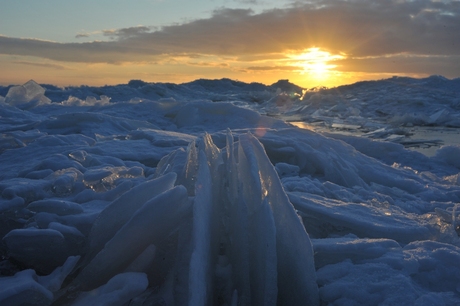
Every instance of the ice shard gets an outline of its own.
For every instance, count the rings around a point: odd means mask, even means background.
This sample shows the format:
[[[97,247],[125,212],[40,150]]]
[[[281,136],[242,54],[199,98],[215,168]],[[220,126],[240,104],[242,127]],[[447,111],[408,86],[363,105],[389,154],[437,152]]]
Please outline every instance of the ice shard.
[[[189,305],[204,305],[208,304],[210,300],[211,278],[211,258],[212,210],[212,183],[210,170],[204,152],[200,150],[199,161],[198,178],[195,187],[195,198],[193,206],[193,225],[192,242],[194,247],[190,262],[189,285],[189,292],[190,294]]]
[[[276,240],[278,279],[278,300],[279,304],[288,305],[315,305],[319,303],[319,299],[313,255],[313,248],[310,239],[298,217],[284,190],[278,177],[275,169],[268,158],[261,143],[250,134],[240,136],[240,144],[246,147],[245,153],[253,155],[258,164],[262,190],[272,211],[276,228]]]
[[[146,202],[116,234],[111,240],[107,242],[102,250],[84,267],[75,280],[76,285],[86,289],[93,289],[107,282],[110,278],[124,271],[150,244],[155,244],[162,238],[166,237],[173,229],[179,225],[183,216],[189,211],[190,205],[187,196],[186,189],[182,186],[178,186],[161,194]]]
[[[160,178],[145,182],[133,188],[114,201],[99,214],[93,225],[88,239],[89,243],[89,252],[85,259],[88,263],[94,257],[115,234],[131,217],[143,204],[152,198],[161,193],[172,188],[176,179],[175,173],[170,173]]]
[[[221,150],[216,147],[210,135],[205,134],[196,151],[195,146],[189,147],[187,156],[191,158],[184,162],[182,174],[186,173],[193,167],[199,167],[193,171],[196,180],[187,180],[194,183],[194,190],[188,194],[194,194],[194,212],[191,243],[192,249],[189,266],[188,302],[192,304],[211,305],[217,301],[223,301],[229,304],[238,300],[238,305],[318,305],[319,300],[312,246],[308,235],[287,196],[282,186],[275,169],[268,158],[261,143],[251,134],[240,135],[236,143],[228,130],[226,147]],[[215,274],[209,273],[212,266],[215,266]],[[171,163],[170,168],[177,168]]]
[[[20,106],[23,108],[28,108],[33,107],[40,104],[47,104],[52,101],[44,95],[45,89],[35,82],[36,81],[31,80],[20,86],[14,86],[10,88],[5,98],[5,103],[15,106]]]

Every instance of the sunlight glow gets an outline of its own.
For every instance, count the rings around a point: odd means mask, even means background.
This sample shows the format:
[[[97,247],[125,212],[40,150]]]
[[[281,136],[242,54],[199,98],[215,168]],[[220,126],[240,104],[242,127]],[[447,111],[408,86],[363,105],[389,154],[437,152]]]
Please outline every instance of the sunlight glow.
[[[329,63],[331,62],[344,59],[347,57],[342,54],[335,54],[335,55],[316,47],[305,49],[303,53],[295,53],[287,54],[288,58],[293,59],[292,65],[296,66],[302,69],[300,73],[305,74],[309,74],[309,78],[310,77],[317,80],[325,80],[329,78],[334,71],[337,65]]]

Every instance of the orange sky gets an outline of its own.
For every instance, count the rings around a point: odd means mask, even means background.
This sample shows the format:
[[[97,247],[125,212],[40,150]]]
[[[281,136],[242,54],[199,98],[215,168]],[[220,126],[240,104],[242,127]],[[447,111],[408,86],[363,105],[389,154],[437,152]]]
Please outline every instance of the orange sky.
[[[72,41],[64,42],[40,38],[19,38],[0,33],[0,84],[22,84],[31,78],[40,83],[49,83],[63,86],[70,85],[98,85],[126,83],[132,79],[141,79],[148,82],[166,82],[181,83],[200,78],[216,79],[229,78],[247,82],[273,83],[280,79],[287,79],[303,87],[326,86],[330,87],[365,80],[386,78],[395,75],[418,77],[439,74],[451,78],[460,77],[460,8],[459,1],[411,1],[397,0],[374,1],[356,0],[352,1],[320,0],[322,1],[294,2],[260,11],[244,8],[219,8],[212,11],[210,15],[159,27],[145,25],[98,31],[102,36],[92,38],[91,33],[78,33]]]

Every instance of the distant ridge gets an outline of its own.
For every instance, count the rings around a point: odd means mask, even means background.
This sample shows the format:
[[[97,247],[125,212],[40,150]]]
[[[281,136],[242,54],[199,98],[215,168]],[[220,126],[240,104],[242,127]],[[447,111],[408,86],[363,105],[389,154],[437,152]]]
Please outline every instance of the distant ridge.
[[[89,86],[88,85],[61,87],[50,84],[39,84],[46,89],[45,96],[54,101],[62,101],[67,99],[71,96],[81,99],[92,97],[98,98],[103,95],[110,97],[112,102],[127,101],[133,98],[155,100],[167,98],[172,98],[178,100],[201,99],[215,101],[226,101],[230,94],[236,100],[243,99],[257,103],[261,103],[278,91],[301,96],[305,91],[316,92],[340,92],[383,89],[393,91],[402,88],[408,88],[417,87],[423,91],[441,89],[448,92],[460,92],[460,78],[451,79],[438,75],[433,75],[425,78],[416,78],[397,76],[386,79],[361,81],[351,84],[330,88],[324,87],[304,88],[293,83],[286,79],[282,79],[270,85],[254,82],[248,83],[227,78],[217,79],[199,79],[189,82],[178,84],[173,83],[151,82],[135,79],[125,84],[98,86]],[[0,96],[5,97],[12,85],[0,86]]]

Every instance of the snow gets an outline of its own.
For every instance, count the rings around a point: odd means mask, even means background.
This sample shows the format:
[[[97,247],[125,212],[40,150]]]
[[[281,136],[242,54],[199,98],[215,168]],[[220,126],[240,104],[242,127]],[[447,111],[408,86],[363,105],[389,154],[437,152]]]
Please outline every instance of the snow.
[[[60,87],[38,84],[32,80],[23,85],[0,88],[6,95],[0,98],[0,301],[1,305],[138,305],[155,304],[174,305],[451,305],[460,304],[460,137],[460,80],[433,76],[425,79],[395,78],[353,84],[330,89],[320,88],[305,90],[284,79],[270,86],[228,80],[198,80],[185,84],[151,83],[134,80],[125,85],[97,87]]]

